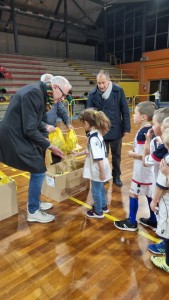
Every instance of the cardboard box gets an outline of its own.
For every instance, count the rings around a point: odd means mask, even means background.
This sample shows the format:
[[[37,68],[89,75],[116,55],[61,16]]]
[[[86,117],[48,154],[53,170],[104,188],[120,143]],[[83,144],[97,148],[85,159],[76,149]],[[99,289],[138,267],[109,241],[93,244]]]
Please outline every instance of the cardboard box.
[[[0,204],[0,220],[3,220],[9,217],[18,213],[17,192],[16,194],[16,184],[14,180],[12,178],[10,183],[0,185],[0,193],[1,197]]]
[[[81,161],[74,161],[68,160],[70,161],[63,161],[59,163],[49,166],[47,170],[45,179],[42,187],[41,194],[50,198],[58,202],[60,202],[68,198],[89,188],[89,180],[83,178],[83,171],[84,163]]]

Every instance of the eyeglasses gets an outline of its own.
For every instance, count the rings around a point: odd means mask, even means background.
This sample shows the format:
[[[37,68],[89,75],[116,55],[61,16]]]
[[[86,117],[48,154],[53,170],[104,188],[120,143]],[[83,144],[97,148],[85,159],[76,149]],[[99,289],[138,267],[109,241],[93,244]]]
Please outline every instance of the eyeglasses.
[[[62,97],[66,98],[67,96],[59,86],[57,86],[61,93],[62,93]]]

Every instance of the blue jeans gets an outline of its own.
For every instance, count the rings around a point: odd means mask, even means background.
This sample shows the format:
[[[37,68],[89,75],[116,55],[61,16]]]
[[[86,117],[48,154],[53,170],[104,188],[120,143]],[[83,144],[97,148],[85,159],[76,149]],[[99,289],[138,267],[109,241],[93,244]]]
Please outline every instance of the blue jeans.
[[[45,175],[45,173],[31,173],[30,182],[29,181],[28,198],[28,210],[30,213],[34,213],[35,211],[39,209],[40,203],[40,199],[41,189]]]
[[[96,212],[97,214],[98,212],[98,214],[103,212],[102,209],[103,206],[104,208],[107,204],[106,193],[104,186],[104,183],[102,182],[97,182],[92,180],[91,182],[92,188],[91,187],[92,193],[94,204],[94,208]]]

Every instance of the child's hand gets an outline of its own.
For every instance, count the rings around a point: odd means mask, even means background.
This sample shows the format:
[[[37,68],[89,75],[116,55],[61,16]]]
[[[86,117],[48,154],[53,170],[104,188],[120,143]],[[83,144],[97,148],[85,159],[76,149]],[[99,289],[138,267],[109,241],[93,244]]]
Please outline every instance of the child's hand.
[[[72,149],[71,154],[72,154],[77,157],[78,155],[79,157],[79,152],[73,151]]]
[[[168,166],[166,161],[163,159],[162,159],[160,163],[160,169],[162,173],[166,176],[169,176],[169,166]]]
[[[72,150],[71,153],[72,154],[76,156],[77,157],[78,156],[85,155],[86,154],[86,150],[84,150],[80,152],[79,152]]]
[[[145,132],[145,137],[147,142],[150,142],[152,140],[154,133],[153,129],[152,128],[148,130],[147,135]]]
[[[156,137],[157,147],[163,143],[160,137],[158,137],[160,136]]]
[[[100,178],[103,182],[106,178],[105,173],[104,172],[100,172]]]

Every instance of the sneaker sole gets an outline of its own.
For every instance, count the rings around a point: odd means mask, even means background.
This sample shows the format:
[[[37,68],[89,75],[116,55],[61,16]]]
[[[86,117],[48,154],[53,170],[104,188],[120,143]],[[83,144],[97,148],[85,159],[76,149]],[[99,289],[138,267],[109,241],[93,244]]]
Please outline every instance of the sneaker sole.
[[[157,228],[154,227],[146,224],[140,221],[139,222],[139,223],[147,228],[151,229],[152,231],[156,232]]]
[[[43,223],[47,223],[51,222],[55,220],[55,216],[52,220],[48,220],[44,221],[32,219],[31,218],[27,218],[27,221],[30,222],[34,222]]]
[[[104,214],[103,216],[90,216],[86,214],[87,217],[91,218],[100,219],[104,218]]]
[[[108,210],[104,211],[102,212],[104,213],[108,213],[110,211]]]
[[[115,227],[121,230],[126,231],[132,231],[130,232],[138,231],[138,228],[124,228],[118,227],[114,222]]]
[[[165,251],[163,252],[158,252],[151,250],[148,248],[148,250],[152,253],[156,254],[157,255],[165,255]]]
[[[52,204],[50,207],[46,208],[41,207],[41,206],[40,204],[40,209],[44,211],[47,210],[51,209],[53,206]]]

